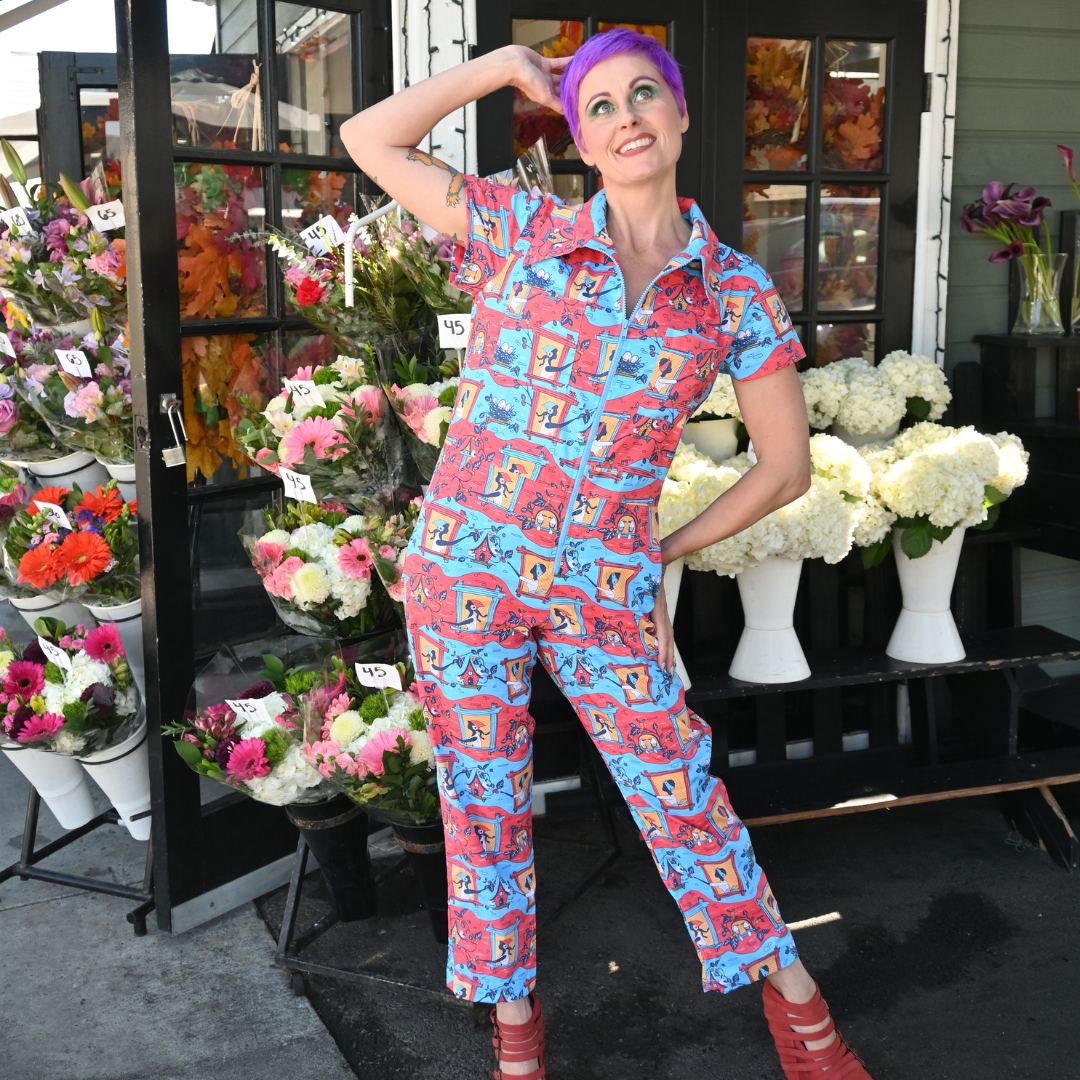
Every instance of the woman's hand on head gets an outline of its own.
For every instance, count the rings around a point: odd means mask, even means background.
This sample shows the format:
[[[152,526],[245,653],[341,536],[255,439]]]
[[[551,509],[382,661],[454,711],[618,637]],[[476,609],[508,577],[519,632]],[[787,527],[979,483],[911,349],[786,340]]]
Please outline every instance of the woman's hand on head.
[[[562,74],[569,62],[569,57],[547,58],[525,46],[507,46],[506,51],[513,65],[511,79],[512,85],[532,101],[559,113],[563,112],[559,91]]]

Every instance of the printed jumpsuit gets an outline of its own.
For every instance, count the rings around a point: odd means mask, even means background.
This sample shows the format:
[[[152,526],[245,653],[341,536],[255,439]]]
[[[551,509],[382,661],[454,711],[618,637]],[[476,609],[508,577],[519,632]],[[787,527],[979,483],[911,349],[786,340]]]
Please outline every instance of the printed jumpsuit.
[[[530,675],[537,656],[574,707],[617,782],[685,921],[703,967],[703,989],[728,991],[793,963],[797,952],[743,826],[718,779],[710,777],[711,731],[685,705],[681,681],[661,668],[651,612],[661,579],[657,501],[685,420],[707,396],[718,371],[748,380],[800,360],[802,349],[772,282],[752,260],[720,244],[692,200],[679,200],[692,237],[627,314],[622,276],[608,235],[604,192],[578,208],[466,177],[470,234],[455,254],[454,283],[476,296],[471,334],[448,435],[405,561],[407,626],[419,687],[436,758],[447,847],[450,936],[447,983],[459,998],[490,1002],[525,997],[535,982],[535,879],[531,829],[532,733]]]

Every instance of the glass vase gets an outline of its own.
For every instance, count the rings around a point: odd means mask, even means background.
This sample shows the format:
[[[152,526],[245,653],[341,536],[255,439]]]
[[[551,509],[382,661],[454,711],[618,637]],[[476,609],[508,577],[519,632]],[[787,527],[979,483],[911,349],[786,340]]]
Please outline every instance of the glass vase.
[[[1050,256],[1040,253],[1017,256],[1020,269],[1020,300],[1016,321],[1011,332],[1015,334],[1048,335],[1062,335],[1064,331],[1060,307],[1060,288],[1067,257],[1063,252]]]
[[[1072,262],[1072,285],[1070,323],[1070,331],[1074,334],[1080,333],[1080,229],[1078,229],[1074,242],[1074,248]]]

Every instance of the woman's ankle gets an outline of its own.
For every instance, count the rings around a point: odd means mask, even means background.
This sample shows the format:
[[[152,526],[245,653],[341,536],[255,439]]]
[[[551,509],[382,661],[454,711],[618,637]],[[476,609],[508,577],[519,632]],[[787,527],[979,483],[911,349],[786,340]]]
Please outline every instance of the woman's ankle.
[[[496,1007],[496,1014],[500,1023],[518,1026],[527,1023],[531,1017],[533,1010],[531,1000],[528,996],[521,999],[505,1002],[497,1002]]]

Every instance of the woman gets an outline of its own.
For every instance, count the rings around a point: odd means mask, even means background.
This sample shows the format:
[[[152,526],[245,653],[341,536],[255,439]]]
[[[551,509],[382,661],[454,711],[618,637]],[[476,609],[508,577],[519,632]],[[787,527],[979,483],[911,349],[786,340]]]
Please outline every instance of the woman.
[[[576,709],[621,789],[680,911],[703,964],[703,989],[724,991],[763,980],[766,1012],[788,1078],[870,1079],[835,1030],[816,985],[804,969],[721,781],[709,776],[710,729],[686,708],[673,661],[673,634],[662,587],[662,565],[738,532],[808,490],[810,473],[807,416],[794,365],[804,354],[769,277],[749,259],[718,243],[694,202],[676,198],[675,171],[688,121],[679,68],[654,40],[623,29],[592,37],[568,63],[517,46],[498,50],[406,89],[344,123],[341,137],[361,168],[405,208],[456,241],[454,283],[476,296],[471,336],[451,425],[405,565],[407,624],[438,768],[448,857],[450,944],[447,983],[458,997],[493,1002],[497,1075],[543,1078],[543,1017],[535,993],[535,922],[531,819],[532,733],[528,679],[537,655]],[[572,208],[464,175],[414,147],[451,111],[507,85],[564,114],[583,160],[602,174],[605,188],[584,207]],[[731,373],[758,464],[692,522],[660,540],[656,505],[682,426],[707,395],[719,371]]]

